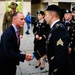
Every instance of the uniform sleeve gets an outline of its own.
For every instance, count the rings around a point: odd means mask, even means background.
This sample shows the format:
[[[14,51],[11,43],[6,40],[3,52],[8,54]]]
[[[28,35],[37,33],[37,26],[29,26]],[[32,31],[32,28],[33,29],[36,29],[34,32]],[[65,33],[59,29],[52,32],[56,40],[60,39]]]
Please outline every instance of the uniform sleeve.
[[[49,62],[54,64],[53,65],[49,65],[53,68],[53,72],[59,70],[57,69],[61,69],[64,65],[64,63],[67,63],[68,57],[68,49],[69,39],[65,29],[63,28],[57,28],[53,34],[53,38],[52,36],[53,40],[54,50],[54,60],[53,60]]]
[[[44,38],[42,39],[47,39],[48,37],[48,35],[50,31],[50,27],[47,23],[46,26],[46,27],[44,32],[42,36]]]
[[[37,30],[36,25],[38,23],[35,22],[33,30],[33,34],[36,35],[37,34]]]
[[[13,42],[11,37],[9,33],[8,36],[7,34],[5,39],[3,35],[1,42],[2,40],[3,51],[4,49],[3,53],[4,51],[5,56],[14,60],[21,61],[23,62],[25,58],[25,54],[20,54],[20,52],[16,52],[13,47],[13,43],[12,45]]]
[[[3,33],[6,29],[7,20],[6,13],[4,15],[2,27],[2,28]]]
[[[33,53],[36,59],[38,60],[39,59],[46,54],[46,49],[44,45],[43,47],[38,50],[37,50]]]

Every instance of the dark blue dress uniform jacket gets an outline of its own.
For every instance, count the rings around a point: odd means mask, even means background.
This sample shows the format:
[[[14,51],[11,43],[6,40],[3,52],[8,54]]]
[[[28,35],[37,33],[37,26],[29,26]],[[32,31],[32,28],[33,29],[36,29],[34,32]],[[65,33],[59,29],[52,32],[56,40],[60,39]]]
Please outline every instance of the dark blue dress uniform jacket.
[[[71,51],[70,56],[73,63],[74,69],[74,75],[75,75],[75,20],[72,21],[73,24],[70,30],[69,29],[70,41],[69,46],[71,49]]]
[[[23,62],[25,58],[25,55],[24,54],[20,54],[19,45],[17,42],[17,39],[15,31],[12,25],[7,29],[6,30],[2,35],[1,38],[1,43],[0,56],[0,75],[15,75],[12,73],[15,71],[16,71],[15,69],[14,71],[16,65],[19,65],[19,61],[22,61]],[[13,72],[12,71],[13,69]],[[4,72],[5,72],[5,73],[4,74]],[[13,67],[14,67],[14,68],[13,68]]]
[[[46,48],[42,49],[44,45],[45,47],[46,44],[45,43],[50,29],[50,27],[46,22],[44,19],[42,23],[38,22],[35,23],[33,31],[34,35],[34,37],[37,35],[39,35],[39,37],[42,37],[42,40],[36,40],[38,39],[34,38],[34,51],[38,50],[39,49],[45,50],[44,49]]]
[[[34,54],[37,60],[43,56],[45,54],[47,54],[48,59],[49,63],[49,75],[73,75],[72,72],[72,63],[69,56],[68,52],[69,40],[69,36],[67,31],[64,25],[59,21],[60,22],[55,23],[51,30],[46,43],[46,51],[42,52],[42,50],[41,50],[34,52]]]

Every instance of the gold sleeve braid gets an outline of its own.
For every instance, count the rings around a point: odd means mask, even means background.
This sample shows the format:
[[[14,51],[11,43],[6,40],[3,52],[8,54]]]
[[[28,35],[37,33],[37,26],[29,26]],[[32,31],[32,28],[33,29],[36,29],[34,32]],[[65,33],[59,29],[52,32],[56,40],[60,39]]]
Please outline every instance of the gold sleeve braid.
[[[35,36],[37,34],[37,30],[34,34]]]
[[[36,51],[41,58],[41,56],[40,54],[37,49]]]
[[[46,36],[44,35],[43,36],[46,40]]]

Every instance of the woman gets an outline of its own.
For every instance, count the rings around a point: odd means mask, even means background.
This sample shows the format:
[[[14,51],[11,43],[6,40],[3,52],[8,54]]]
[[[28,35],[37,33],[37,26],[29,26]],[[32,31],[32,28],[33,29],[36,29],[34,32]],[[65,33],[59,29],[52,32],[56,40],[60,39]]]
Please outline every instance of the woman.
[[[45,14],[44,13],[43,11],[38,11],[37,14],[38,21],[35,23],[33,31],[35,39],[34,40],[34,51],[38,50],[37,51],[40,49],[44,51],[45,48],[46,50],[45,46],[46,42],[45,44],[47,37],[48,33],[50,29],[49,25],[47,25],[45,20],[44,19]],[[41,65],[40,71],[41,70],[43,70],[45,66],[45,61],[44,60],[46,57],[46,55],[41,58],[43,59],[42,62],[40,60],[39,58],[37,65],[36,63],[35,69],[36,68],[37,68]]]

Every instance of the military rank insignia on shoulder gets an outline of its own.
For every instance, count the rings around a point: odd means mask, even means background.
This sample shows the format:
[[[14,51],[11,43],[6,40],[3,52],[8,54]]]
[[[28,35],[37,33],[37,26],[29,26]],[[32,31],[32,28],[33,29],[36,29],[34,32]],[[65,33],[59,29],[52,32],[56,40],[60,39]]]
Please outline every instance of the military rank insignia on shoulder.
[[[61,27],[62,27],[62,26],[61,22],[60,24],[56,24],[56,28]]]
[[[73,23],[75,21],[72,20],[71,22]]]
[[[70,22],[75,23],[75,21],[73,20]]]
[[[59,45],[63,46],[64,43],[63,42],[61,38],[58,40],[56,45],[59,46]]]
[[[75,21],[72,22],[75,23]]]

